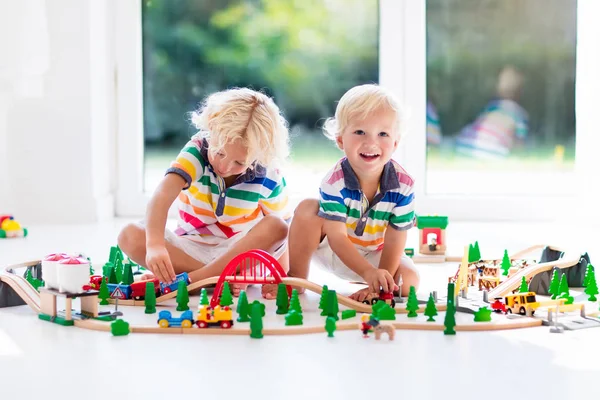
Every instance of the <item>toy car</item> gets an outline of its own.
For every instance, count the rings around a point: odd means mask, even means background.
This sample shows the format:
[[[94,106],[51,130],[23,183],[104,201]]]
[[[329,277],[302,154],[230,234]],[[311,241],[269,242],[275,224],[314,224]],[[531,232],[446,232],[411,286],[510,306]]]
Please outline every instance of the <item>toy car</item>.
[[[191,310],[184,311],[180,317],[172,317],[171,312],[167,310],[164,310],[159,313],[158,322],[159,326],[162,328],[174,327],[191,328],[194,322],[193,318],[193,314]]]
[[[372,305],[380,301],[383,301],[388,304],[393,308],[394,308],[396,303],[395,301],[393,292],[385,292],[381,289],[379,296],[377,297],[368,298],[364,300],[363,301],[364,304],[368,304]]]
[[[502,299],[501,297],[497,297],[493,303],[491,304],[491,308],[494,312],[499,313],[506,313],[507,311],[505,304],[501,301]]]
[[[232,328],[233,322],[232,311],[230,307],[226,306],[225,307],[217,306],[214,308],[208,306],[204,306],[204,307],[200,309],[198,314],[196,323],[199,328],[207,328],[210,326],[219,326],[224,329]]]
[[[180,281],[185,281],[187,286],[190,282],[189,275],[185,272],[182,273],[177,275],[175,281],[168,285],[167,285],[162,282],[160,284],[161,291],[163,294],[167,294],[178,289],[178,285]]]
[[[143,280],[135,282],[130,285],[131,291],[130,297],[135,300],[144,300],[146,292],[146,285],[149,281],[154,284],[155,293],[156,297],[160,295],[160,287],[158,279],[154,278],[147,280]]]
[[[21,226],[18,222],[14,220],[13,216],[9,215],[0,215],[0,238],[7,238],[26,237],[28,233],[27,229],[21,227]]]

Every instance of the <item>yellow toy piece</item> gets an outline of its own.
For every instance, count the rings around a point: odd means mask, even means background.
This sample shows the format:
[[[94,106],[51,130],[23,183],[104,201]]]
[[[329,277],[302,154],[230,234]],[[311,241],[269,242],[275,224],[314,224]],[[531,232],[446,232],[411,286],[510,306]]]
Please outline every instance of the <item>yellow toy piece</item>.
[[[13,231],[22,230],[21,226],[18,222],[13,219],[5,219],[2,223],[0,227],[0,229],[2,229],[6,231]]]
[[[201,308],[197,316],[196,323],[199,328],[207,328],[210,326],[219,326],[224,329],[232,328],[233,323],[233,313],[231,308],[226,306],[225,307],[217,306],[214,308],[209,307],[211,306],[206,305]]]
[[[14,220],[13,216],[7,215],[0,215],[0,238],[13,238],[26,237],[28,233],[27,229],[22,228],[21,224]]]
[[[528,314],[527,313],[527,309],[536,310],[541,304],[537,301],[535,292],[525,292],[506,296],[505,299],[505,304],[507,309],[507,313],[516,313],[524,315]]]

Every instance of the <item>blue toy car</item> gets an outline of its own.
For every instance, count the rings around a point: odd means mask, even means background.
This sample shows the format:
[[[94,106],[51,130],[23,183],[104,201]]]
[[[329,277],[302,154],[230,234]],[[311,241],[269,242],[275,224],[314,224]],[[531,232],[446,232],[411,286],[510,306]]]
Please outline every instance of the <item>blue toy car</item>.
[[[158,322],[159,326],[162,328],[174,327],[191,328],[194,322],[193,318],[193,314],[191,310],[184,311],[179,318],[172,317],[171,312],[167,310],[164,310],[159,313]]]
[[[185,281],[187,286],[190,282],[189,277],[187,273],[183,271],[183,273],[176,275],[176,277],[175,281],[168,285],[167,285],[162,282],[160,284],[161,291],[163,294],[167,294],[178,289],[178,285],[180,281]]]

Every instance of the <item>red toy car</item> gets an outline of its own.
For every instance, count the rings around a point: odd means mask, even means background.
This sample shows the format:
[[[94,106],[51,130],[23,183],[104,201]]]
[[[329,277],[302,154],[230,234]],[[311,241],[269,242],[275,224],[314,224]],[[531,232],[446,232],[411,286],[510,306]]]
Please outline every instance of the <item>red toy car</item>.
[[[504,312],[506,315],[507,310],[505,305],[501,300],[503,299],[500,297],[496,298],[495,299],[495,300],[491,305],[492,310],[497,313],[499,313]]]
[[[130,285],[131,291],[131,298],[135,300],[144,300],[145,298],[146,286],[147,282],[152,282],[154,285],[155,293],[157,297],[160,295],[160,287],[159,280],[155,278],[147,280],[143,280],[135,282]]]
[[[393,308],[394,308],[396,303],[395,301],[393,292],[385,292],[381,289],[379,296],[377,297],[370,298],[370,301],[368,298],[363,301],[364,304],[374,304],[380,301],[383,301],[388,304]]]

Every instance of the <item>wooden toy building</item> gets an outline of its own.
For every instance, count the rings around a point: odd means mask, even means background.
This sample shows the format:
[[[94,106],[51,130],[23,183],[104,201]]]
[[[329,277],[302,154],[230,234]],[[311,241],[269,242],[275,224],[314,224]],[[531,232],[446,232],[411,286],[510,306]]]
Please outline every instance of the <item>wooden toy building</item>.
[[[74,324],[72,314],[72,300],[79,297],[81,301],[81,314],[91,317],[98,317],[98,291],[92,290],[82,293],[77,294],[63,293],[53,289],[48,289],[41,286],[40,295],[41,311],[38,318],[64,325],[69,326]],[[65,297],[65,308],[64,315],[60,315],[57,309],[57,296]]]
[[[448,216],[417,216],[417,227],[419,231],[419,251],[421,254],[438,255],[445,255],[446,251],[446,239],[445,230],[448,224]]]

